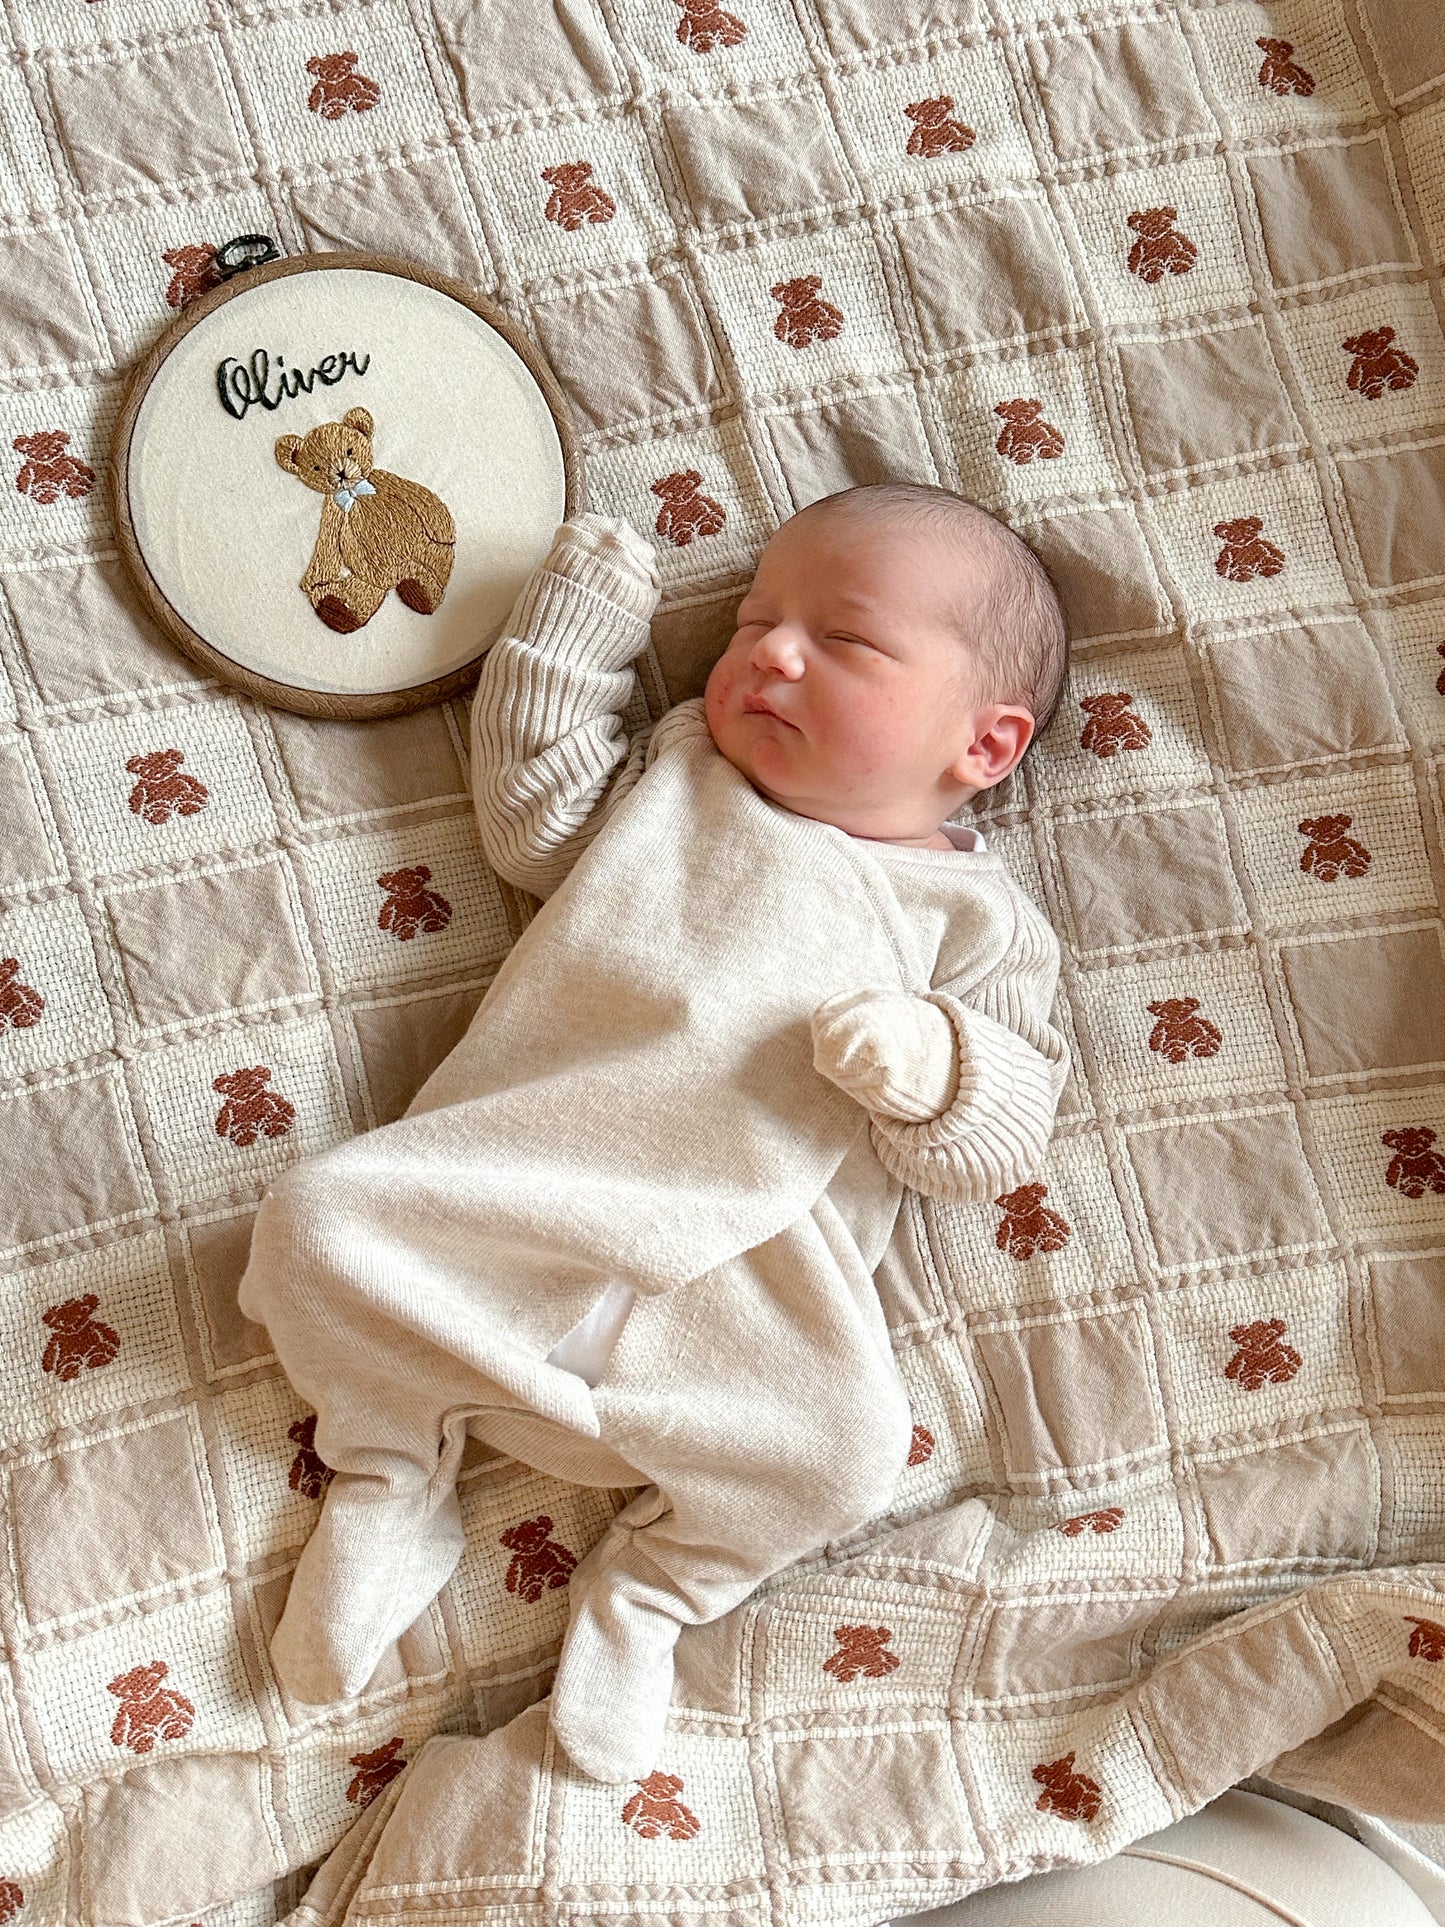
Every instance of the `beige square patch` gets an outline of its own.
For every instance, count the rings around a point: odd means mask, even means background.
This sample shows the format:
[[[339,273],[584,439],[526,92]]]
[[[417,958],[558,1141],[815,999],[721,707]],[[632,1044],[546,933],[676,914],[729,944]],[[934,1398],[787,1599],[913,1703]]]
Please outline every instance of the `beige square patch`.
[[[1349,1282],[1342,1266],[1290,1264],[1284,1270],[1189,1287],[1160,1295],[1155,1302],[1168,1353],[1180,1438],[1187,1443],[1270,1435],[1285,1425],[1298,1426],[1304,1418],[1355,1417],[1362,1395],[1358,1368],[1350,1347]],[[1261,1176],[1279,1165],[1261,1160]]]
[[[438,25],[454,67],[467,113],[482,123],[505,102],[506,114],[556,101],[581,101],[593,106],[618,92],[620,76],[606,26],[593,0],[558,0],[541,10],[530,0],[492,0],[482,9],[465,0],[441,0],[436,9]]]
[[[1215,1117],[1195,1117],[1135,1127],[1127,1132],[1128,1149],[1158,1261],[1165,1270],[1208,1267],[1258,1253],[1299,1258],[1327,1248],[1331,1235],[1291,1109],[1283,1106],[1264,1107]]]
[[[652,643],[670,702],[678,702],[703,693],[708,674],[735,631],[735,614],[746,588],[743,583],[713,593],[701,592],[660,611],[652,623]]]
[[[1445,1235],[1445,1089],[1435,1086],[1367,1095],[1359,1092],[1310,1102],[1311,1122],[1345,1227],[1351,1234],[1378,1239]]]
[[[724,227],[848,203],[855,197],[837,147],[831,119],[820,97],[804,90],[777,99],[764,96],[708,103],[678,99],[664,109],[664,121],[695,216],[704,227]]]
[[[97,971],[91,937],[79,897],[68,893],[0,908],[0,971],[9,1017],[0,1030],[0,1076],[19,1077],[68,1064],[112,1047],[115,1040],[114,1018]]]
[[[499,961],[511,946],[512,934],[495,876],[481,861],[475,820],[470,813],[417,826],[408,824],[309,845],[304,857],[335,982],[346,987],[391,984],[463,969],[472,973]]]
[[[0,886],[46,882],[58,879],[65,871],[65,856],[44,798],[46,791],[27,738],[17,734],[7,741],[0,737],[0,793],[5,797],[5,829],[0,841]]]
[[[1433,584],[1445,579],[1445,528],[1438,508],[1445,490],[1445,444],[1438,443],[1339,462],[1339,468],[1366,578],[1373,588],[1391,588],[1417,582]]]
[[[978,1659],[972,1685],[977,1699],[1022,1704],[1035,1697],[1083,1699],[1102,1686],[1125,1684],[1138,1666],[1142,1639],[1160,1612],[1163,1595],[1155,1591],[1132,1592],[1123,1596],[1082,1596],[996,1605]]]
[[[187,1253],[187,1272],[207,1354],[208,1374],[213,1377],[248,1368],[271,1357],[270,1339],[264,1329],[242,1315],[237,1300],[237,1288],[247,1262],[255,1213],[251,1208],[242,1211],[184,1221],[181,1229]]]
[[[190,1383],[163,1233],[151,1230],[72,1258],[12,1273],[0,1298],[0,1337],[10,1368],[2,1430],[9,1441],[81,1426],[98,1415],[188,1391]]]
[[[926,35],[946,40],[958,34],[970,32],[980,24],[980,9],[976,0],[919,0],[904,13],[893,0],[814,0],[832,42],[840,52],[867,51],[895,45]]]
[[[1404,740],[1373,641],[1355,619],[1345,619],[1219,639],[1206,646],[1229,765],[1238,773],[1285,770],[1296,764],[1334,761],[1365,749],[1402,746]]]
[[[959,1773],[948,1722],[915,1720],[902,1732],[860,1733],[820,1732],[798,1741],[775,1741],[773,1753],[788,1858],[795,1868],[860,1864],[905,1868],[977,1865],[981,1854]]]
[[[943,1268],[942,1285],[946,1300],[966,1313],[1059,1302],[1130,1282],[1134,1265],[1107,1159],[1097,1133],[1089,1129],[1052,1139],[1039,1174],[1027,1195],[1007,1204],[925,1205]]]
[[[1056,334],[1082,320],[1081,302],[1050,209],[1042,197],[1019,194],[961,207],[934,210],[897,223],[898,240],[911,281],[925,348],[937,355],[964,344],[1031,339]]]
[[[587,463],[588,499],[597,511],[623,516],[653,542],[664,595],[676,595],[696,585],[750,573],[758,553],[776,525],[776,514],[763,486],[747,436],[738,422],[732,421],[641,442],[616,442],[590,452]]]
[[[204,1449],[195,1418],[182,1413],[17,1464],[10,1480],[21,1598],[31,1627],[89,1612],[111,1601],[156,1595],[181,1581],[218,1577],[225,1561],[204,1461]]]
[[[1167,1430],[1154,1371],[1147,1324],[1137,1305],[1112,1312],[1076,1313],[1065,1321],[1052,1314],[1008,1327],[974,1327],[973,1349],[1001,1427],[1007,1475],[1036,1489],[1062,1470],[1097,1475],[1167,1450]]]
[[[7,1145],[5,1184],[0,1190],[0,1251],[21,1250],[69,1231],[114,1226],[155,1211],[157,1204],[134,1125],[129,1092],[116,1064],[97,1072],[26,1085],[0,1103],[0,1133]]]
[[[164,641],[143,612],[128,573],[117,560],[59,566],[7,574],[4,586],[42,701],[48,704],[98,704],[122,692],[179,687],[202,680],[202,673]]]
[[[1437,20],[1426,14],[1423,32],[1421,20],[1391,5],[1389,0],[1363,0],[1362,11],[1369,40],[1380,65],[1390,98],[1399,102],[1422,90],[1438,78],[1441,70],[1441,46]]]
[[[1400,284],[1375,287],[1283,310],[1280,318],[1315,418],[1332,439],[1347,446],[1434,430],[1445,415],[1445,340],[1427,288]]]
[[[1090,20],[1079,33],[1030,38],[1026,46],[1058,158],[1066,163],[1101,153],[1112,158],[1144,152],[1155,146],[1217,135],[1216,125],[1205,105],[1181,29],[1176,22],[1168,19],[1108,26]]]
[[[1445,1068],[1445,931],[1437,920],[1402,928],[1316,939],[1281,946],[1280,953],[1308,1075],[1316,1079],[1330,1079],[1382,1069]]]
[[[543,347],[584,424],[605,430],[629,421],[666,419],[708,407],[725,397],[698,301],[683,273],[615,286],[594,286],[563,297],[534,304],[535,321]]]
[[[992,190],[1009,182],[1036,181],[1038,170],[1011,73],[1000,42],[984,38],[970,45],[950,45],[958,16],[947,33],[914,58],[844,68],[833,79],[860,174],[873,193],[915,194],[943,189]],[[920,9],[908,8],[908,28],[916,29]]]
[[[1383,1395],[1392,1400],[1437,1400],[1445,1395],[1445,1320],[1440,1315],[1445,1296],[1445,1250],[1397,1256],[1377,1256],[1370,1261],[1369,1274],[1373,1302],[1374,1346],[1379,1360]]]
[[[435,995],[352,1006],[351,1018],[365,1075],[368,1108],[367,1129],[400,1117],[429,1075],[454,1048],[468,1028],[482,995],[481,987],[468,987]]]
[[[1021,506],[1063,495],[1079,500],[1121,493],[1124,481],[1113,451],[1097,365],[1092,350],[1077,350],[976,362],[939,382],[937,390],[958,456],[962,492],[989,507]]]
[[[1136,507],[1123,503],[1117,507],[1052,515],[1038,522],[1019,522],[1018,529],[1043,561],[1062,599],[1072,640],[1146,635],[1160,632],[1170,624],[1170,609],[1139,525]]]
[[[1383,137],[1372,134],[1352,140],[1304,146],[1294,151],[1254,154],[1247,159],[1273,279],[1279,288],[1319,286],[1384,266],[1413,268],[1419,265],[1417,252],[1401,221],[1397,186]]]
[[[905,478],[933,479],[935,468],[912,388],[882,389],[804,411],[778,411],[767,418],[768,431],[794,505],[799,508],[826,495],[846,489]]]
[[[1159,544],[1195,616],[1228,620],[1325,603],[1348,604],[1350,598],[1333,545],[1328,521],[1312,467],[1304,463],[1197,485],[1185,491],[1150,498],[1145,511],[1153,521]]]
[[[72,66],[53,66],[48,74],[60,131],[84,193],[104,196],[193,179],[253,172],[255,160],[232,87],[212,42],[204,40],[148,48],[143,57],[85,61]]]
[[[171,1029],[220,1011],[257,1012],[320,997],[321,986],[305,932],[305,916],[286,860],[271,860],[155,884],[113,890],[105,899],[121,969],[141,1028]]]
[[[1369,1564],[1375,1559],[1380,1515],[1380,1467],[1366,1429],[1353,1429],[1219,1459],[1195,1458],[1194,1471],[1215,1563],[1220,1568],[1259,1566],[1275,1570],[1282,1560],[1315,1566],[1328,1562]]]
[[[1216,801],[1210,800],[1156,807],[1146,812],[1100,813],[1055,821],[1053,828],[1061,881],[1081,950],[1088,952],[1120,951],[1183,936],[1242,935],[1248,926],[1247,912],[1235,881],[1220,810]]]
[[[426,264],[487,293],[495,285],[495,271],[454,152],[426,155],[416,153],[366,171],[324,172],[291,188],[291,201],[311,250],[349,249],[412,258],[424,238]]]
[[[1105,320],[1117,324],[1245,308],[1252,296],[1251,280],[1222,158],[1208,156],[1130,169],[1070,184],[1068,206]]]
[[[0,237],[0,283],[7,291],[0,317],[0,363],[15,374],[69,365],[82,367],[101,366],[109,350],[71,242],[65,231],[36,229]]]
[[[253,1187],[258,1192],[288,1165],[353,1135],[330,1028],[324,1014],[291,1021],[238,1026],[221,1033],[208,1033],[146,1053],[139,1061],[139,1075],[156,1147],[176,1196],[185,1203],[221,1194],[243,1195]]]
[[[1160,473],[1229,462],[1238,458],[1298,449],[1304,437],[1289,403],[1260,320],[1249,318],[1203,333],[1119,343],[1118,352],[1125,393],[1141,458],[1146,469]]]
[[[300,816],[310,822],[344,822],[425,803],[450,801],[468,792],[443,707],[435,705],[412,713],[375,722],[317,721],[274,709],[268,713]]]
[[[1216,1094],[1283,1091],[1287,1081],[1256,951],[1246,946],[1189,952],[1140,965],[1121,965],[1079,973],[1075,994],[1081,1021],[1092,1037],[1102,1085],[1121,1107],[1167,1106]]]
[[[287,1859],[272,1808],[273,1792],[269,1766],[259,1758],[217,1754],[207,1757],[149,1763],[116,1781],[102,1781],[86,1790],[83,1837],[86,1892],[99,1920],[141,1920],[148,1909],[189,1916],[255,1888],[261,1878],[283,1873]],[[224,1825],[185,1825],[178,1816],[223,1815]]]
[[[1052,803],[1204,787],[1211,781],[1211,768],[1201,734],[1187,659],[1179,649],[1106,655],[1096,651],[1074,660],[1046,752],[1028,765],[1037,795]]]
[[[1240,821],[1242,851],[1264,915],[1275,928],[1336,925],[1342,916],[1436,909],[1436,897],[1425,848],[1417,795],[1408,770],[1397,765],[1238,790],[1233,800]]]
[[[899,375],[906,359],[893,322],[888,290],[872,231],[859,225],[843,228],[826,227],[804,235],[733,250],[712,250],[699,263],[749,394],[759,397],[804,393],[811,399],[821,385],[835,381],[849,389],[866,385],[869,377]]]

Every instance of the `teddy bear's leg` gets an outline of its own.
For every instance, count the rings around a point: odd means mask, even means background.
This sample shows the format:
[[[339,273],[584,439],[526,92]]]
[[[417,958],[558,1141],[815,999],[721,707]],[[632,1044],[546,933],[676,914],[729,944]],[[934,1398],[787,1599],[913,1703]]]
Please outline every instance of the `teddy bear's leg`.
[[[379,585],[370,579],[354,574],[331,586],[313,603],[313,607],[320,620],[337,633],[349,634],[365,625],[377,611],[387,592],[388,584]]]
[[[411,572],[397,583],[397,594],[406,606],[418,613],[430,615],[441,604],[450,576],[454,553],[453,546],[434,543],[429,545],[422,555],[414,559]]]

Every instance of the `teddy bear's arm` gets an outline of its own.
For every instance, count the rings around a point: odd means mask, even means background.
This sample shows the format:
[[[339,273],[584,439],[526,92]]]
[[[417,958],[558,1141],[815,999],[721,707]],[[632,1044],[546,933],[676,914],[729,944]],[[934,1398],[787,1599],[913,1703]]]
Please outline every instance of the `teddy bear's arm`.
[[[310,560],[300,582],[301,589],[309,596],[331,587],[343,577],[345,569],[341,551],[342,511],[328,498],[323,504],[319,530]]]
[[[404,505],[416,518],[428,539],[446,546],[455,542],[455,527],[452,515],[443,502],[423,486],[403,477],[381,470],[372,470],[369,479],[378,492]]]

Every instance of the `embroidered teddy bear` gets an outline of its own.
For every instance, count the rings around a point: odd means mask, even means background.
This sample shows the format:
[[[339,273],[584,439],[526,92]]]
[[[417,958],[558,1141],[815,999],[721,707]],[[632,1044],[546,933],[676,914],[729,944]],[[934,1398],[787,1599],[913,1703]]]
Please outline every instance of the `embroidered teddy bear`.
[[[349,409],[340,422],[321,423],[303,438],[293,434],[279,437],[275,445],[276,463],[323,497],[320,531],[300,585],[320,620],[337,633],[348,634],[366,625],[393,588],[407,608],[427,616],[440,606],[451,573],[456,531],[450,511],[436,495],[417,483],[372,466],[373,416],[364,408]]]

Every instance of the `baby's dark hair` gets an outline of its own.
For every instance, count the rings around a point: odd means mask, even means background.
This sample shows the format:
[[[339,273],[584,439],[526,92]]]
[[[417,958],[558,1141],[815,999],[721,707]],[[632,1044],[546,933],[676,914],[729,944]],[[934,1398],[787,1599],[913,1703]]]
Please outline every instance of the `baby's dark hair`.
[[[1035,717],[1036,736],[1044,730],[1060,699],[1068,667],[1067,629],[1060,600],[1045,568],[1027,544],[1001,521],[949,489],[933,485],[891,482],[853,487],[814,501],[801,514],[821,513],[891,518],[902,524],[920,525],[955,543],[971,558],[983,557],[989,586],[978,606],[958,605],[954,623],[981,668],[983,684],[996,700],[1021,704]]]

